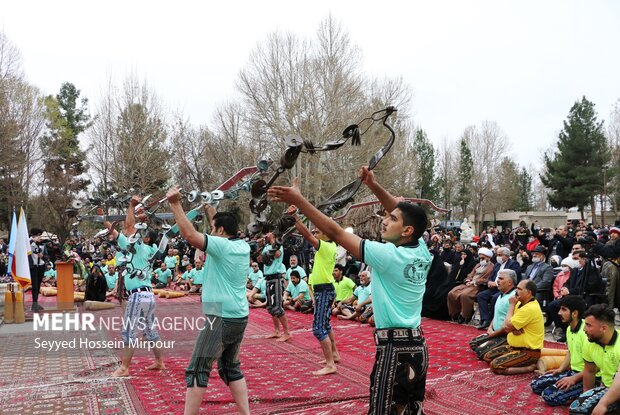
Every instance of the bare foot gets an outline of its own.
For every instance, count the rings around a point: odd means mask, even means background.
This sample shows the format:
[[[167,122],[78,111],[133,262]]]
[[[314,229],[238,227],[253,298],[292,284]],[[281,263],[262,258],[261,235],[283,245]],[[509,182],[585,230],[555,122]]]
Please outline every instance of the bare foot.
[[[158,363],[156,362],[146,367],[147,370],[165,370],[166,368],[165,364],[162,362],[163,363]]]
[[[290,334],[286,333],[279,338],[275,341],[281,342],[285,342],[289,340],[292,336]]]
[[[280,337],[280,333],[279,332],[275,332],[271,334],[265,337],[265,338],[269,339],[274,338],[278,338]]]
[[[121,366],[115,370],[112,374],[112,377],[122,377],[129,376],[128,368],[126,368],[122,366]]]
[[[335,354],[334,357],[334,361],[335,363],[339,363],[341,359],[339,355],[337,354]],[[323,360],[319,361],[319,364],[326,364],[326,359],[321,359]]]
[[[351,320],[352,318],[353,317],[349,316],[348,317],[344,315],[337,315],[337,319],[342,320]]]
[[[326,375],[333,374],[337,372],[337,368],[334,366],[325,366],[325,367],[317,371],[312,372],[313,375],[317,376],[321,376]]]

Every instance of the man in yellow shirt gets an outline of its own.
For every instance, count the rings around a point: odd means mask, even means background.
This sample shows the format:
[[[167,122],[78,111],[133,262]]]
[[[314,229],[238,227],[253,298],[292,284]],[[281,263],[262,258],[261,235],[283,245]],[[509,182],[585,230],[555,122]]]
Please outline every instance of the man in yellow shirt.
[[[522,280],[517,286],[516,296],[510,299],[510,304],[503,327],[507,334],[507,345],[498,346],[485,354],[484,360],[491,364],[491,369],[494,373],[508,375],[526,373],[534,371],[544,343],[544,320],[540,306],[535,297],[537,292],[536,284],[531,280]]]

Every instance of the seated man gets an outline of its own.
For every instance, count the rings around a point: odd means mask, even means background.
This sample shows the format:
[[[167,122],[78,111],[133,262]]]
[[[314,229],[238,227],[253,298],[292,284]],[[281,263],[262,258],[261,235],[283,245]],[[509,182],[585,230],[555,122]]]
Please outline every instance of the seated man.
[[[261,278],[253,289],[247,292],[247,298],[249,303],[249,307],[254,308],[262,308],[267,306],[266,289],[266,282],[265,278]]]
[[[569,413],[573,415],[590,414],[604,414],[619,409],[620,389],[619,378],[616,374],[620,361],[620,342],[618,338],[618,331],[614,326],[615,312],[606,304],[598,304],[590,307],[584,314],[585,330],[588,340],[581,352],[584,360],[583,381],[583,392],[576,400],[571,403]],[[596,383],[597,371],[600,375],[602,386]]]
[[[583,375],[584,363],[582,351],[588,342],[586,334],[584,330],[585,324],[582,319],[585,308],[585,302],[581,296],[570,295],[559,299],[560,307],[559,314],[563,322],[570,328],[567,333],[568,353],[559,368],[550,371],[532,381],[531,386],[534,393],[541,394],[546,403],[551,406],[562,405],[567,405],[579,396],[583,389]]]
[[[201,293],[203,281],[204,281],[206,269],[203,268],[203,261],[200,259],[196,259],[195,264],[196,268],[194,269],[194,273],[190,280],[190,286],[189,293]]]
[[[55,287],[56,285],[56,270],[52,268],[53,263],[49,262],[47,263],[46,264],[46,270],[44,274],[41,286],[46,287]]]
[[[248,290],[252,290],[258,281],[262,278],[263,278],[263,272],[259,269],[259,265],[257,262],[253,261],[251,265],[251,270],[248,275],[248,281],[246,287]]]
[[[370,273],[367,271],[362,271],[359,276],[360,278],[360,285],[355,290],[353,294],[350,298],[343,301],[340,305],[341,315],[338,315],[338,319],[349,320],[355,320],[359,319],[366,309],[372,302],[370,282]]]
[[[153,273],[153,283],[156,284],[154,288],[164,288],[168,287],[169,282],[172,276],[172,272],[167,267],[166,262],[162,262],[160,268],[155,270]]]
[[[493,253],[489,248],[480,248],[478,252],[479,258],[479,262],[467,276],[464,281],[464,284],[458,285],[449,292],[447,298],[448,312],[452,320],[461,324],[470,322],[474,313],[474,302],[479,291],[486,288],[488,280],[492,273],[493,267],[491,260]]]
[[[298,259],[296,255],[291,255],[289,259],[290,269],[289,267],[287,271],[286,272],[285,278],[287,282],[287,285],[291,280],[290,276],[293,271],[297,271],[303,281],[307,282],[308,279],[305,271],[302,267],[298,265]]]
[[[342,301],[350,298],[353,294],[353,292],[356,287],[355,282],[348,277],[344,276],[344,267],[340,264],[335,264],[332,274],[334,278],[335,295],[335,300],[334,305],[332,308],[332,315],[336,315],[340,314],[340,310],[339,306]]]
[[[503,327],[507,334],[507,344],[492,349],[484,355],[484,360],[489,363],[494,373],[507,375],[527,373],[535,370],[544,342],[544,322],[541,308],[536,298],[537,288],[535,282],[531,280],[522,280],[517,286],[516,297],[509,297],[509,307]]]
[[[469,345],[479,358],[482,359],[486,352],[507,342],[507,333],[504,329],[505,320],[510,306],[509,302],[510,298],[514,297],[518,279],[515,271],[510,269],[505,269],[500,271],[496,279],[500,294],[496,302],[494,319],[491,322],[486,334],[476,337],[470,341]]]
[[[102,270],[107,284],[106,300],[110,300],[111,298],[115,297],[117,293],[118,273],[115,265],[109,265],[105,271]]]
[[[301,275],[297,270],[293,270],[290,274],[291,282],[289,282],[284,295],[284,307],[292,311],[300,311],[302,308],[307,309],[312,307],[312,303],[307,283],[301,279]]]
[[[195,271],[191,263],[190,263],[185,266],[185,271],[182,275],[178,275],[175,281],[175,290],[183,290],[188,291],[191,284],[191,280],[195,277]]]
[[[479,306],[480,316],[480,323],[477,328],[481,330],[488,328],[493,317],[495,303],[500,294],[498,289],[497,278],[500,271],[506,269],[513,269],[517,274],[517,281],[520,280],[521,270],[519,263],[510,257],[511,251],[505,247],[498,247],[496,251],[496,263],[493,269],[493,272],[489,278],[488,282],[487,289],[482,291],[477,294],[477,301]]]

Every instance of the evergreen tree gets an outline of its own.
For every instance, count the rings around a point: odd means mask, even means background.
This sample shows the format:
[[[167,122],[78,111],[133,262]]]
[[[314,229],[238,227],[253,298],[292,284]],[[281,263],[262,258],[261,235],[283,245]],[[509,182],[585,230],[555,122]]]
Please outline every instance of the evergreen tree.
[[[456,203],[460,206],[463,216],[467,216],[467,208],[471,200],[471,177],[473,169],[473,162],[472,155],[465,137],[462,137],[460,143],[460,153],[457,186],[458,186]]]
[[[80,149],[79,140],[79,135],[89,127],[89,116],[87,108],[88,99],[84,98],[80,99],[80,92],[72,83],[63,83],[58,95],[46,97],[44,101],[46,112],[46,133],[42,136],[41,143],[45,165],[43,173],[45,188],[45,198],[49,215],[49,225],[54,233],[63,238],[69,234],[69,224],[71,220],[65,213],[65,209],[69,207],[78,193],[86,188],[90,182],[83,176],[87,171],[85,153]]]
[[[415,181],[415,185],[419,192],[419,197],[435,201],[437,197],[437,190],[435,174],[435,149],[428,139],[426,133],[421,129],[417,129],[414,140],[414,156],[417,160],[418,171]]]
[[[597,121],[597,116],[593,103],[587,100],[584,96],[580,102],[576,102],[571,108],[563,129],[559,134],[557,146],[557,150],[553,155],[545,154],[545,172],[540,176],[544,185],[551,190],[548,196],[550,204],[556,208],[567,208],[578,207],[581,212],[590,203],[594,209],[594,196],[602,191],[603,181],[601,170],[610,161],[610,152],[604,133],[602,121]]]
[[[516,211],[528,211],[532,209],[532,176],[528,172],[524,166],[518,176],[518,187],[519,195],[516,204],[513,209]]]

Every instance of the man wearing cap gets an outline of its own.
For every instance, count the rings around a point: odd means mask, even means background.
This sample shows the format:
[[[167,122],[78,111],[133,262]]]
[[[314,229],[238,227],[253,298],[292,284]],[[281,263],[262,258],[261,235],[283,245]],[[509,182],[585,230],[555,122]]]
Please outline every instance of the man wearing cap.
[[[506,269],[512,269],[517,274],[517,281],[521,279],[521,271],[519,263],[510,257],[511,251],[505,247],[498,247],[496,254],[496,263],[493,269],[493,272],[489,278],[488,284],[488,288],[478,293],[476,298],[479,306],[480,314],[480,325],[476,327],[481,330],[486,329],[489,325],[493,317],[493,308],[496,301],[500,294],[498,290],[497,277],[500,271]]]
[[[537,290],[537,299],[541,304],[545,297],[544,292],[551,290],[554,276],[553,273],[553,268],[545,262],[546,255],[546,251],[544,247],[538,244],[532,251],[532,264],[527,268],[523,278],[531,280],[536,284]]]

